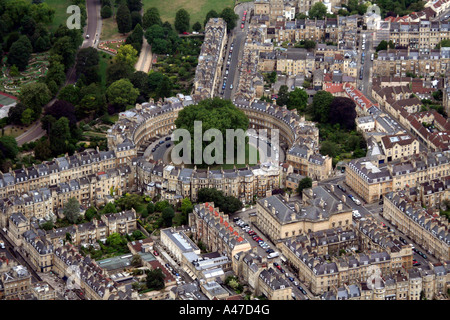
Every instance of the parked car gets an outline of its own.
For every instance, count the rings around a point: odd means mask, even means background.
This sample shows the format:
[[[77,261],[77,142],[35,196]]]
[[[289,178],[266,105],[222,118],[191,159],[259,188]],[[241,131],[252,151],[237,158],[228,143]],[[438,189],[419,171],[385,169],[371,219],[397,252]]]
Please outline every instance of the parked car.
[[[287,278],[292,282],[294,281],[294,278],[290,277]]]
[[[164,144],[164,140],[160,140],[162,141],[159,141],[159,144]]]
[[[153,253],[156,257],[157,256],[159,255],[157,251],[155,250],[154,249]]]
[[[189,32],[184,32],[181,34],[185,35],[189,35]]]
[[[171,140],[171,137],[169,136],[164,139],[167,141]]]
[[[153,147],[152,152],[155,152],[156,150],[156,148],[154,148]]]

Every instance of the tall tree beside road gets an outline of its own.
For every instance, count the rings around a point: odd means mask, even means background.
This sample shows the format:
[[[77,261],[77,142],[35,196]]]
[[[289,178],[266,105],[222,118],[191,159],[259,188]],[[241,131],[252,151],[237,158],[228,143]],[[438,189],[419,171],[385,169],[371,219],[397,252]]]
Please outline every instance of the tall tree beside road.
[[[220,17],[224,19],[227,25],[227,30],[228,32],[236,27],[236,22],[239,17],[234,11],[231,7],[227,7],[223,9],[220,15]]]
[[[127,38],[125,43],[133,46],[133,47],[137,52],[139,54],[141,50],[143,42],[143,37],[144,33],[142,28],[140,24],[137,24],[133,30],[133,31]]]
[[[101,8],[101,15],[102,19],[106,19],[111,17],[112,15],[112,10],[110,6],[106,5]]]
[[[186,32],[189,30],[190,24],[190,16],[188,12],[184,9],[182,8],[183,9],[179,9],[176,13],[174,26],[176,30],[180,33]]]
[[[319,19],[323,19],[326,17],[327,11],[327,7],[321,2],[317,2],[311,7],[308,13],[309,18],[313,19],[315,18]]]
[[[201,23],[200,25],[200,21],[199,23],[198,21],[194,23],[192,27],[193,30],[197,32],[199,32],[202,28]]]
[[[99,63],[100,59],[98,51],[92,47],[80,49],[76,57],[76,71],[77,75],[84,74],[85,78],[85,84],[88,85],[91,83],[100,81],[100,76]]]
[[[130,66],[130,67],[134,67],[138,59],[138,54],[137,50],[133,48],[133,46],[129,44],[126,44],[119,47],[117,54],[114,58],[116,62],[123,62]]]
[[[63,58],[62,59],[61,63],[65,66],[65,71],[69,70],[70,67],[72,67],[75,61],[76,54],[77,50],[77,48],[74,44],[73,39],[69,36],[64,36],[56,40],[51,50],[51,54],[54,55],[54,54],[59,55]]]
[[[118,9],[116,15],[116,20],[119,32],[123,34],[127,33],[131,31],[132,25],[131,14],[129,9],[126,5],[122,4],[121,4]]]
[[[217,18],[221,16],[214,10],[210,10],[206,15],[204,22],[204,26],[206,25],[208,21],[212,18]]]
[[[162,25],[162,21],[158,10],[156,7],[152,7],[152,8],[147,9],[143,17],[143,28],[146,29],[156,24],[158,25]]]
[[[131,18],[132,24],[131,29],[134,29],[138,23],[139,24],[142,25],[142,17],[140,12],[138,11],[132,11],[131,14]]]
[[[19,95],[19,101],[28,107],[30,107],[34,112],[36,117],[39,117],[42,111],[43,106],[47,104],[51,99],[52,95],[46,84],[38,82],[33,82],[35,83],[30,83],[23,86]]]

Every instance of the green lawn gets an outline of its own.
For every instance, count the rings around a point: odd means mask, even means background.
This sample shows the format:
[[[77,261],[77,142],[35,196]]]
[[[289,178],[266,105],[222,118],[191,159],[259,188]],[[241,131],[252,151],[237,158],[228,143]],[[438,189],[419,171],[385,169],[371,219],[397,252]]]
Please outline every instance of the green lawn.
[[[51,8],[55,9],[55,14],[52,22],[49,26],[51,31],[55,31],[61,23],[62,24],[66,24],[66,21],[70,15],[66,13],[67,7],[71,5],[73,3],[69,0],[45,0],[45,1],[49,6]]]
[[[101,79],[101,83],[102,87],[106,87],[106,70],[108,65],[112,60],[108,57],[112,56],[107,53],[99,51],[99,58],[100,56],[99,65],[100,75]]]
[[[183,8],[189,12],[190,16],[190,23],[191,27],[196,21],[201,22],[202,26],[207,13],[211,10],[214,10],[219,13],[226,7],[234,7],[234,0],[182,0],[162,1],[158,0],[142,0],[145,10],[152,7],[155,7],[159,10],[162,21],[168,21],[172,24],[174,23],[176,11]]]

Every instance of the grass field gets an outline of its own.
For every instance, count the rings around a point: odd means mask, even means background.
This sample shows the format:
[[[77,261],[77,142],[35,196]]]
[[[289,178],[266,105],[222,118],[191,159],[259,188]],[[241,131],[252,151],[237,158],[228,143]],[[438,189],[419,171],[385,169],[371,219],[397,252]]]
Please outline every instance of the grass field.
[[[70,0],[45,0],[45,1],[49,6],[49,7],[54,9],[55,10],[55,14],[52,22],[49,26],[51,30],[51,31],[55,31],[58,27],[61,24],[65,24],[67,19],[67,18],[71,15],[66,13],[67,7],[71,5],[72,4]]]
[[[99,64],[99,68],[101,80],[101,83],[102,87],[106,88],[106,71],[107,67],[110,63],[113,60],[109,58],[112,56],[107,53],[99,51],[99,58],[100,56]]]
[[[190,14],[190,23],[191,27],[196,21],[200,22],[202,26],[207,13],[211,10],[214,10],[219,13],[226,7],[234,7],[235,0],[182,0],[163,1],[157,0],[142,0],[144,11],[149,8],[155,7],[159,10],[161,18],[163,22],[168,21],[173,25],[175,19],[176,11],[183,8]]]

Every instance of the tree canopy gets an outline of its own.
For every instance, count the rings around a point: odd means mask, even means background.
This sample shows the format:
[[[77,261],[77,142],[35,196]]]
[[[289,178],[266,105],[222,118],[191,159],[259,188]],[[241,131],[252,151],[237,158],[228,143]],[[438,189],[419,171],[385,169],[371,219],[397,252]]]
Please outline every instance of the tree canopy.
[[[319,122],[324,123],[328,122],[329,116],[329,111],[330,105],[334,98],[334,96],[330,93],[326,91],[321,90],[316,93],[313,98],[312,109],[312,113],[314,120]]]
[[[202,203],[207,202],[214,202],[214,205],[218,207],[220,210],[226,214],[230,214],[235,212],[241,209],[243,205],[242,204],[239,199],[231,196],[225,196],[223,191],[212,188],[201,188],[198,192],[198,202]]]
[[[156,24],[158,25],[162,25],[162,21],[160,17],[159,11],[156,7],[152,7],[148,9],[147,9],[143,16],[143,28],[146,29]]]
[[[311,7],[308,13],[309,18],[313,19],[315,18],[320,19],[324,19],[326,16],[327,12],[327,8],[322,2],[318,2],[311,6]]]
[[[247,130],[249,125],[249,121],[246,115],[229,100],[224,100],[216,97],[216,98],[202,100],[198,104],[188,106],[179,112],[178,117],[175,121],[176,128],[188,130],[191,136],[191,143],[194,144],[194,121],[201,121],[202,127],[202,138],[205,131],[211,129],[216,129],[221,132],[223,139],[223,160],[225,160],[226,154],[226,129],[232,129],[236,130],[238,129]],[[202,152],[211,143],[207,141],[202,141]],[[191,148],[192,156],[194,155],[194,148]],[[235,151],[238,144],[235,142]]]
[[[190,26],[190,16],[188,12],[185,9],[181,8],[176,13],[174,26],[176,31],[177,30],[180,34],[181,33],[188,31]]]
[[[357,115],[356,110],[356,106],[355,102],[351,99],[346,97],[335,97],[330,105],[329,110],[329,122],[332,124],[338,123],[344,128],[348,130],[352,130],[356,127],[355,120]]]
[[[76,223],[80,215],[80,205],[78,201],[75,197],[71,197],[73,198],[69,198],[68,202],[64,205],[64,215],[70,223]]]

